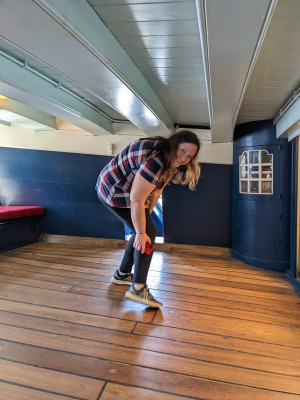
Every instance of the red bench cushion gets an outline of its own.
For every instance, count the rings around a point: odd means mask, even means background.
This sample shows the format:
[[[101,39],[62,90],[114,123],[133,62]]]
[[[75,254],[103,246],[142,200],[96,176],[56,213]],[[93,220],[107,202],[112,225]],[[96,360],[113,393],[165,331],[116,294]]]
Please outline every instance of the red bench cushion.
[[[45,209],[44,207],[36,206],[2,206],[4,207],[0,207],[0,221],[4,221],[14,219],[39,215],[43,215],[45,213]]]

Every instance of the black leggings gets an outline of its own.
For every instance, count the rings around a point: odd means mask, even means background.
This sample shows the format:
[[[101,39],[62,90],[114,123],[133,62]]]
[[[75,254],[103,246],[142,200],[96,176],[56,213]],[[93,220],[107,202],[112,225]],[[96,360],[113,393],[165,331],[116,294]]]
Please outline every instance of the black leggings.
[[[153,253],[153,252],[149,255],[144,253],[144,254],[134,248],[133,245],[136,235],[134,226],[132,222],[131,215],[131,208],[122,208],[112,207],[102,202],[107,208],[133,231],[133,233],[128,242],[125,251],[122,261],[119,268],[121,272],[127,273],[131,272],[133,265],[135,265],[134,272],[134,277],[133,279],[134,283],[141,283],[146,284],[147,277]],[[156,228],[152,220],[148,209],[145,209],[146,223],[146,233],[150,238],[152,243],[154,243],[157,232]]]

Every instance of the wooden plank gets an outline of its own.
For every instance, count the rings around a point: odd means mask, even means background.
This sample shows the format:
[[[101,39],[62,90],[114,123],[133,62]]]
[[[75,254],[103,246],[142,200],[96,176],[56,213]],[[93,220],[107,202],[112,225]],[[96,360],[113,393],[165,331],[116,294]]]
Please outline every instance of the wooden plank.
[[[123,246],[126,247],[126,240],[119,240],[96,238],[92,238],[58,235],[42,234],[39,241],[46,243],[62,244],[70,246],[71,245],[77,246],[80,245],[90,246],[92,247],[107,246],[110,248]],[[230,256],[230,249],[221,247],[201,246],[185,245],[175,244],[157,244],[157,248],[172,253],[177,252],[190,254],[191,253],[212,255],[219,256],[223,255]]]
[[[46,263],[50,265],[54,265],[65,266],[65,268],[69,266],[70,270],[72,266],[76,272],[78,267],[83,272],[95,272],[96,269],[102,268],[106,266],[110,268],[112,265],[119,266],[119,260],[111,259],[102,259],[96,262],[89,262],[77,260],[68,260],[63,258],[59,258],[54,256],[43,255],[33,254],[35,255],[27,254],[20,254],[14,255],[4,255],[0,258],[4,259],[2,260],[19,262],[24,262],[30,264],[34,261],[34,264],[38,262],[43,263],[40,265],[46,265]]]
[[[111,276],[124,251],[106,244],[100,248],[90,245],[64,245],[36,243],[0,255],[0,358],[3,362],[0,367],[5,373],[1,382],[21,389],[19,398],[27,396],[26,391],[33,391],[32,399],[39,392],[69,398],[79,398],[79,394],[68,392],[68,382],[64,388],[63,378],[59,383],[62,388],[52,393],[50,386],[43,388],[44,381],[35,377],[42,371],[50,371],[49,382],[54,382],[54,377],[65,374],[72,379],[78,377],[104,382],[99,400],[108,395],[112,398],[151,396],[155,398],[200,398],[206,400],[222,400],[226,397],[235,400],[293,400],[299,397],[300,346],[299,333],[299,298],[285,275],[252,267],[228,257],[182,251],[170,253],[155,252],[149,275],[149,285],[153,294],[163,300],[164,306],[160,311],[148,310],[143,306],[124,300],[124,293],[129,287],[110,284]],[[14,368],[4,366],[11,362]]]
[[[63,274],[58,270],[52,272],[48,270],[38,267],[34,267],[26,265],[20,266],[19,267],[11,263],[6,262],[2,262],[0,269],[0,275],[11,276],[13,279],[18,278],[29,278],[40,281],[52,282],[64,284],[73,286],[74,284],[79,285],[85,287],[85,286],[89,287],[94,284],[93,280],[90,280],[74,277],[72,273]],[[97,282],[100,284],[100,281]],[[22,282],[22,280],[19,281]]]
[[[278,295],[272,295],[268,297],[261,297],[260,292],[256,292],[236,289],[229,288],[225,286],[221,291],[219,287],[215,287],[212,285],[202,285],[198,287],[198,291],[196,288],[192,289],[182,286],[177,286],[161,283],[155,284],[153,285],[151,281],[148,286],[154,290],[158,289],[165,292],[173,292],[174,294],[178,293],[183,295],[187,294],[190,296],[207,297],[213,299],[227,300],[232,301],[260,305],[266,305],[274,307],[278,306],[285,308],[298,306],[298,301],[294,296]]]
[[[2,380],[14,384],[20,385],[58,394],[70,396],[77,398],[89,400],[96,400],[105,382],[98,380],[70,374],[50,370],[0,359],[0,380]]]
[[[244,263],[239,260],[228,257],[222,257],[218,256],[216,257],[199,254],[192,256],[190,252],[186,254],[174,251],[172,253],[168,253],[161,251],[155,251],[153,258],[154,262],[157,259],[165,264],[173,264],[173,261],[182,266],[183,260],[189,260],[197,265],[200,263],[203,265],[203,261],[212,268],[219,267],[221,263],[228,271],[228,269],[237,270],[243,270],[244,273],[249,274],[254,274],[268,277],[283,276],[283,274],[278,272],[263,270],[257,267],[251,266]],[[75,254],[79,252],[91,255],[99,256],[100,255],[105,257],[105,253],[110,259],[112,252],[112,247],[97,247],[79,246],[67,244],[59,245],[61,244],[49,244],[38,243],[27,246],[25,251],[31,252],[38,249],[39,253],[42,248],[48,252],[60,253],[60,252],[64,253]],[[113,248],[113,258],[121,258],[124,251]],[[186,265],[185,268],[190,268],[190,265]],[[125,249],[125,241],[123,246]],[[213,250],[214,252],[214,248],[209,248]],[[18,249],[12,251],[18,251]]]
[[[30,279],[22,277],[10,276],[6,276],[2,273],[2,269],[1,268],[0,275],[0,283],[3,282],[10,283],[15,285],[19,284],[23,286],[27,286],[39,288],[44,288],[50,290],[65,292],[69,291],[73,286],[74,285],[60,284],[59,284],[47,281],[42,281],[34,279]]]
[[[66,322],[59,320],[52,320],[16,314],[0,311],[0,321],[3,324],[51,333],[55,333],[66,336],[88,339],[99,342],[119,345],[139,349],[174,355],[226,365],[230,365],[294,376],[300,376],[300,361],[294,361],[283,359],[280,353],[280,358],[271,351],[271,357],[268,357],[259,355],[258,351],[254,354],[244,353],[247,349],[245,343],[243,348],[244,352],[234,350],[230,344],[225,348],[226,340],[223,339],[223,349],[218,344],[217,337],[214,342],[209,345],[186,343],[182,342],[174,343],[174,340],[156,338],[139,335],[126,333],[120,332],[113,332],[109,329],[87,326],[80,324]],[[300,357],[300,349],[298,351]]]
[[[6,253],[7,256],[17,256],[22,253],[27,255],[28,257],[33,256],[40,256],[59,257],[63,259],[78,261],[85,261],[105,263],[109,263],[113,260],[114,265],[115,264],[119,263],[123,256],[124,250],[118,253],[114,252],[112,258],[112,250],[104,251],[100,249],[96,251],[80,250],[77,249],[66,251],[66,249],[44,249],[32,250],[27,247],[24,249],[16,249]],[[210,267],[214,265],[220,267],[220,259],[216,259],[214,264],[212,260],[202,257],[192,258],[184,257],[184,264],[182,257],[167,258],[164,253],[155,252],[153,258],[153,265],[159,264],[170,265],[170,266],[179,265],[186,269],[190,269],[191,265],[200,266],[200,265]],[[233,267],[229,260],[221,260],[221,265],[237,271],[241,269],[241,267]],[[252,272],[251,268],[249,268],[249,272]]]
[[[42,317],[61,321],[76,322],[80,321],[80,324],[92,327],[104,327],[106,328],[124,332],[131,332],[135,326],[135,322],[121,319],[86,313],[42,306],[18,302],[19,301],[9,301],[0,299],[0,310],[10,312],[18,315],[22,314],[31,316]]]
[[[161,284],[158,279],[156,282],[152,277],[149,283],[150,286],[157,289],[177,292],[178,291],[181,293],[193,293],[198,290],[203,290],[210,291],[212,296],[220,294],[221,298],[224,294],[238,295],[248,297],[246,296],[253,297],[259,299],[259,303],[263,302],[269,299],[277,301],[282,301],[288,304],[294,303],[297,304],[298,302],[298,296],[294,290],[281,292],[279,291],[269,292],[264,290],[263,286],[255,288],[258,290],[237,287],[233,287],[230,285],[214,285],[213,279],[209,284],[205,283],[200,284],[196,282],[184,282],[177,280],[176,282],[171,279],[165,279]]]
[[[154,255],[151,267],[151,274],[155,276],[155,272],[161,275],[171,273],[173,277],[176,272],[183,277],[188,276],[211,277],[223,280],[243,281],[252,283],[264,281],[264,284],[269,284],[273,286],[288,287],[292,289],[287,278],[284,274],[275,273],[271,271],[261,271],[260,269],[256,268],[252,278],[249,273],[249,265],[246,269],[244,264],[241,271],[236,270],[232,270],[230,262],[226,261],[226,264],[224,261],[216,260],[217,267],[209,265],[209,267],[201,262],[194,266],[188,265],[184,265],[180,261],[180,269],[175,267],[179,264],[171,264],[164,262],[163,270],[161,267],[162,259],[156,253]],[[94,262],[98,260],[100,255],[103,263],[103,261],[112,263],[111,252],[107,252],[108,259],[105,260],[105,256],[103,255],[103,251],[98,250],[93,258],[89,252],[86,258],[87,252],[82,253],[86,256],[84,258],[90,262]],[[52,249],[53,251],[46,250],[45,252],[40,252],[37,254],[42,255],[53,254],[57,256],[57,254],[64,254],[64,259],[69,260],[68,253]],[[17,255],[20,249],[16,249],[12,255]],[[114,264],[119,264],[120,256],[117,261],[113,261]],[[33,257],[36,253],[30,253],[27,249],[23,252],[29,252]],[[158,264],[155,263],[155,258],[158,257]],[[76,259],[81,260],[81,257],[76,257]],[[198,272],[200,268],[202,272]],[[227,275],[223,275],[225,271]],[[72,255],[70,259],[73,259]]]
[[[267,278],[284,277],[286,278],[284,274],[272,271],[261,270],[259,268],[247,265],[240,262],[237,265],[232,258],[214,258],[216,259],[200,256],[195,258],[184,256],[186,257],[169,257],[165,254],[161,252],[155,252],[153,258],[153,267],[157,264],[168,266],[180,265],[184,269],[190,269],[194,267],[202,267],[206,268],[208,273],[211,269],[220,270],[225,270],[238,273],[242,272],[247,275],[259,276]],[[23,252],[29,255],[37,255],[59,256],[62,258],[84,261],[84,257],[88,261],[99,261],[100,258],[107,262],[114,259],[117,263],[122,258],[123,250],[119,252],[114,252],[112,257],[112,251],[104,251],[100,249],[92,251],[79,249],[75,249],[68,251],[64,248],[62,249],[58,248],[46,248],[43,250],[40,249],[34,252],[27,248]],[[6,253],[8,255],[17,255],[21,250],[17,249]]]
[[[82,312],[92,314],[125,319],[133,321],[146,322],[152,321],[155,311],[152,309],[146,309],[143,305],[135,303],[129,301],[123,302],[105,299],[107,300],[99,303],[99,299],[85,296],[81,296],[70,293],[57,292],[50,290],[35,288],[30,288],[23,286],[19,286],[10,284],[6,284],[0,291],[0,297],[1,299],[18,301],[43,306]]]
[[[203,264],[212,267],[224,266],[234,270],[239,270],[247,268],[247,272],[259,274],[261,271],[263,276],[264,275],[268,276],[270,274],[274,276],[279,276],[284,274],[278,272],[262,270],[260,268],[248,265],[238,260],[228,257],[219,257],[207,256],[202,254],[192,255],[191,253],[187,254],[180,254],[180,252],[174,253],[167,253],[163,251],[159,251],[157,246],[152,260],[162,262],[165,264],[177,264],[181,265],[183,260],[185,264],[188,259],[190,265],[185,265],[188,267],[193,264],[198,265]],[[79,255],[84,256],[110,258],[113,253],[113,259],[121,259],[124,253],[125,246],[120,250],[110,248],[81,246],[77,247],[64,245],[49,245],[51,244],[44,245],[39,243],[37,244],[33,244],[21,249],[16,249],[6,253],[6,254],[22,252],[26,252],[32,254],[52,254],[54,255],[59,254],[69,256]]]
[[[235,337],[231,337],[226,335],[220,335],[216,333],[208,333],[193,331],[189,329],[180,329],[150,324],[142,324],[138,323],[133,332],[136,334],[172,340],[175,342],[175,345],[183,343],[189,343],[198,344],[215,348],[227,349],[239,352],[266,356],[289,360],[300,360],[300,349],[288,346],[261,342],[250,339],[246,340]]]
[[[1,339],[17,342],[70,353],[99,358],[116,362],[147,368],[200,378],[257,388],[262,388],[266,390],[280,391],[300,395],[300,381],[297,377],[251,369],[241,368],[198,360],[192,359],[187,359],[182,357],[135,349],[82,339],[69,337],[50,333],[31,331],[27,329],[1,325],[0,334]]]
[[[174,267],[176,265],[180,265],[184,270],[195,269],[194,267],[205,267],[208,269],[224,269],[236,272],[242,271],[253,275],[262,275],[267,277],[271,274],[273,276],[280,276],[284,275],[277,272],[269,271],[267,274],[264,270],[261,274],[259,268],[247,265],[247,270],[245,271],[246,264],[236,264],[232,258],[216,258],[200,256],[193,257],[191,256],[170,256],[165,253],[155,251],[153,256],[152,263],[154,266],[157,264],[161,265],[162,263],[166,266]],[[58,248],[40,248],[35,250],[30,248],[28,245],[26,248],[17,249],[4,253],[8,256],[17,256],[21,253],[30,256],[48,256],[59,257],[71,260],[76,260],[96,262],[104,260],[108,262],[113,259],[116,262],[120,262],[124,253],[124,249],[118,252],[114,250],[112,258],[112,250],[95,249],[91,250],[74,248],[74,249]]]
[[[43,269],[36,268],[16,269],[15,266],[11,268],[8,268],[1,265],[0,270],[0,281],[27,286],[56,290],[61,291],[69,291],[75,285],[83,285],[83,287],[89,287],[93,286],[99,289],[105,289],[113,291],[113,287],[109,284],[114,271],[110,271],[107,275],[107,278],[104,278],[104,282],[100,280],[95,280],[79,279],[71,274],[67,274],[67,276],[58,272],[52,271],[52,274],[37,272],[35,272]]]
[[[103,276],[102,274],[103,268],[97,275],[97,270],[93,273],[88,273],[83,271],[79,272],[73,270],[70,268],[64,269],[60,268],[65,266],[53,265],[48,266],[46,262],[45,265],[39,265],[39,261],[30,261],[30,263],[26,260],[27,261],[22,263],[18,258],[18,261],[13,261],[9,262],[3,261],[0,262],[0,267],[9,268],[10,270],[36,272],[34,273],[50,275],[49,279],[53,279],[53,277],[68,277],[78,279],[78,282],[82,283],[83,286],[85,281],[89,285],[93,284],[95,280],[97,284],[102,282],[106,282],[110,281],[113,269],[109,274]]]
[[[296,318],[300,314],[296,311],[294,315],[276,315],[276,313],[265,313],[250,311],[251,310],[242,311],[237,308],[226,308],[214,306],[208,306],[200,304],[192,304],[187,302],[175,300],[173,301],[168,299],[164,300],[165,299],[160,298],[163,302],[165,308],[171,308],[183,311],[189,311],[198,313],[203,314],[207,314],[217,316],[227,317],[241,320],[250,321],[261,322],[270,324],[287,325],[300,327],[300,319]]]
[[[125,246],[120,250],[109,248],[98,247],[98,248],[84,246],[78,247],[63,245],[45,245],[38,243],[24,247],[20,249],[16,249],[6,253],[7,255],[14,254],[23,253],[23,252],[34,255],[35,253],[41,254],[71,256],[77,255],[82,256],[88,256],[92,258],[101,256],[103,258],[111,258],[120,260],[123,257]],[[215,257],[199,255],[193,256],[185,254],[186,255],[175,255],[156,250],[153,256],[153,260],[156,262],[172,265],[176,264],[180,265],[185,264],[188,259],[189,264],[185,265],[185,268],[190,268],[194,265],[206,265],[209,267],[219,267],[220,265],[237,271],[245,269],[246,264],[245,264],[238,260],[233,259],[229,257]],[[259,268],[247,265],[247,273],[259,274],[261,270]],[[279,273],[271,271],[262,271],[262,275],[268,276],[270,274],[274,276],[283,275]]]
[[[283,314],[292,315],[299,321],[299,310],[291,307],[287,307],[284,300],[274,299],[264,299],[263,306],[261,306],[261,299],[257,297],[206,290],[200,287],[198,291],[191,291],[182,287],[175,287],[172,285],[166,285],[160,284],[159,287],[163,289],[158,291],[152,287],[150,281],[150,288],[154,294],[163,299],[167,298],[172,300],[185,301],[191,303],[213,305],[221,305],[222,307],[235,308],[248,311],[259,312],[265,312],[269,314]],[[1,266],[0,273],[21,277],[32,277],[36,279],[63,283],[67,285],[78,285],[86,287],[94,286],[98,288],[89,290],[95,290],[94,295],[99,295],[96,289],[108,289],[107,284],[100,281],[102,275],[95,275],[89,274],[89,279],[83,279],[87,274],[68,271],[62,271],[58,269],[36,266],[31,266],[24,264],[7,262],[1,261]],[[108,290],[117,291],[124,291],[119,286],[110,286]],[[109,277],[102,279],[108,281],[113,272],[109,272]],[[82,288],[77,289],[75,287],[73,291],[83,292]]]
[[[70,271],[60,270],[52,266],[46,267],[48,266],[41,267],[38,262],[31,262],[38,265],[32,265],[18,263],[6,262],[2,260],[0,264],[3,268],[1,270],[3,274],[7,273],[14,276],[31,276],[32,278],[32,272],[37,272],[37,279],[46,279],[56,282],[62,282],[69,285],[91,286],[93,280],[95,281],[94,286],[102,289],[108,286],[102,283],[104,281],[109,282],[114,269],[108,270],[101,269],[101,273],[88,275],[89,279],[82,279],[87,277],[87,274]],[[151,289],[158,287],[162,289],[158,294],[161,298],[168,298],[172,299],[176,296],[176,299],[205,304],[211,302],[215,302],[217,298],[221,298],[221,301],[225,307],[227,303],[223,300],[235,301],[241,304],[246,303],[258,304],[262,301],[258,298],[235,293],[231,295],[227,293],[220,293],[217,291],[209,291],[204,289],[202,284],[201,286],[198,297],[195,297],[195,291],[192,292],[184,287],[174,287],[174,285],[165,285],[161,283],[155,284],[157,283],[152,284],[152,275],[150,271],[150,280],[148,284]],[[268,299],[264,299],[264,305],[269,305],[275,307],[279,312],[282,307],[285,297],[282,301],[276,298]],[[69,280],[60,277],[60,276],[74,278]],[[25,271],[31,271],[27,275]],[[44,275],[40,272],[47,272]],[[272,312],[270,308],[269,312]]]
[[[249,296],[233,295],[228,295],[227,293],[219,294],[214,293],[204,290],[200,287],[198,291],[193,291],[192,294],[186,293],[181,293],[172,291],[152,289],[150,285],[151,290],[155,296],[160,297],[164,303],[164,299],[174,300],[181,302],[186,302],[196,304],[210,305],[212,306],[246,311],[250,313],[258,313],[291,316],[298,320],[300,316],[300,309],[296,306],[298,305],[287,307],[287,304],[276,299],[264,299],[263,303],[262,305],[260,299],[253,298],[249,299]]]
[[[105,388],[101,396],[101,400],[129,400],[127,399],[134,400],[186,400],[191,397],[183,397],[175,395],[171,395],[164,393],[161,391],[156,391],[122,385],[110,383],[108,383]]]
[[[0,381],[0,400],[21,400],[19,399],[26,400],[69,400],[72,399],[68,396],[57,395],[47,392],[43,392],[39,390],[35,390],[30,388],[17,386],[17,385],[10,384]],[[73,400],[80,399],[72,397]]]
[[[98,359],[92,356],[88,357],[81,355],[55,351],[6,341],[0,341],[0,356],[16,361],[64,372],[81,375],[83,370],[85,376],[99,379],[115,383],[119,383],[134,386],[142,386],[146,389],[161,391],[165,393],[197,398],[208,400],[224,400],[224,393],[228,399],[241,400],[298,400],[299,396],[289,392],[285,393],[280,391],[265,390],[238,385],[234,385],[186,375],[167,372],[160,369],[155,369],[136,366],[125,363],[114,362],[103,359]]]
[[[179,279],[178,280],[165,278],[163,284],[159,283],[160,279],[150,278],[150,283],[151,287],[159,288],[163,288],[163,285],[170,285],[169,289],[171,290],[172,286],[176,286],[176,290],[181,290],[182,287],[185,292],[188,288],[195,289],[199,289],[199,283],[202,289],[211,290],[222,292],[224,291],[236,294],[254,296],[269,299],[283,299],[283,301],[291,301],[298,302],[298,298],[297,294],[293,288],[288,289],[284,288],[271,287],[264,285],[257,285],[228,282],[224,286],[224,282],[221,282],[215,279],[202,279],[200,282],[195,279],[190,281]],[[10,257],[11,261],[20,263],[24,263],[24,259],[26,259],[26,263],[33,265],[39,265],[50,268],[57,268],[80,272],[84,273],[101,274],[101,269],[98,265],[93,268],[88,267],[84,267],[71,264],[51,263],[43,261],[38,256],[36,260],[31,260],[25,257],[21,259],[13,257]],[[6,255],[2,259],[7,260]],[[80,266],[82,263],[77,262]]]
[[[217,306],[203,305],[201,301],[195,304],[190,302],[184,297],[183,301],[177,300],[170,300],[167,293],[153,289],[152,292],[156,298],[163,302],[164,308],[170,308],[179,310],[192,311],[199,313],[221,316],[233,317],[238,319],[242,319],[250,321],[264,322],[273,324],[294,325],[300,327],[300,312],[295,311],[294,315],[283,315],[278,312],[269,313],[267,312],[263,313],[258,311],[240,310],[233,305],[227,308],[222,306],[221,301],[219,307]],[[113,293],[109,291],[105,291],[102,289],[92,289],[75,286],[70,291],[70,293],[77,293],[77,294],[109,298],[122,300],[124,296],[122,293]]]
[[[240,293],[244,290],[251,294],[255,296],[270,298],[276,298],[277,295],[289,296],[294,298],[296,301],[297,295],[293,289],[289,288],[284,288],[268,286],[263,284],[256,284],[237,282],[232,282],[228,281],[225,283],[222,281],[213,278],[209,279],[203,278],[199,278],[195,277],[194,279],[172,279],[165,278],[164,283],[170,285],[188,287],[192,289],[197,289],[200,285],[204,287],[213,286],[215,287],[215,290],[224,291],[225,287],[225,291],[229,289]],[[152,277],[152,282],[154,279]]]
[[[229,263],[220,263],[220,260],[216,261],[217,267],[208,266],[199,260],[198,261],[198,265],[190,265],[178,267],[179,263],[175,264],[163,263],[163,269],[161,268],[162,260],[154,255],[151,266],[151,272],[153,276],[162,275],[171,273],[175,278],[177,274],[183,279],[187,277],[196,277],[220,279],[224,281],[231,281],[249,283],[260,283],[264,282],[266,285],[290,288],[290,284],[286,276],[283,274],[276,276],[272,276],[271,274],[263,275],[259,271],[251,276],[245,276],[245,267],[243,271],[232,270]],[[99,262],[99,257],[103,261],[109,262],[111,254],[99,251],[92,254],[82,250],[80,255],[76,256],[70,256],[69,252],[53,250],[51,251],[47,250],[36,253],[32,253],[27,250],[22,250],[27,254],[42,256],[54,256],[68,261],[73,260],[95,263]],[[15,251],[12,255],[16,256],[19,252]],[[117,259],[119,264],[122,255]],[[116,255],[114,253],[114,259],[116,259]],[[226,275],[223,274],[226,270]]]
[[[22,258],[18,257],[9,257],[1,254],[1,261],[8,261],[16,263],[21,265],[25,264],[53,269],[59,269],[69,271],[74,271],[83,273],[88,274],[100,275],[103,268],[112,267],[105,264],[101,264],[93,265],[93,267],[87,267],[81,266],[81,262],[78,262],[78,265],[57,263],[48,261],[42,261],[39,256],[33,259],[25,255]]]
[[[48,234],[41,234],[39,239],[41,243],[53,244],[54,246],[61,245],[66,245],[70,247],[77,247],[81,246],[93,248],[98,247],[107,247],[111,249],[118,248],[121,246],[126,246],[126,241],[124,240],[113,239],[99,238],[83,237],[75,236],[71,236]]]
[[[300,347],[300,328],[292,326],[273,325],[271,324],[248,321],[227,317],[223,317],[201,314],[193,312],[166,309],[162,312],[158,312],[155,317],[153,323],[159,325],[186,329],[187,326],[192,330],[209,333],[241,338],[247,340],[254,340],[269,343],[286,345],[296,347]]]

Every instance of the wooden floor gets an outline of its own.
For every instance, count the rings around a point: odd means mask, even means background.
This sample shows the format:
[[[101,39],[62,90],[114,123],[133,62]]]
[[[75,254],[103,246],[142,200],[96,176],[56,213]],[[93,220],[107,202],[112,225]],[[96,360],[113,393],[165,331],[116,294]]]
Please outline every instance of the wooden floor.
[[[164,303],[164,308],[156,311],[123,299],[126,286],[110,285],[110,279],[122,255],[122,248],[96,248],[63,244],[39,243],[0,254],[0,400],[84,399],[93,400],[181,400],[185,399],[234,400],[300,400],[300,299],[285,276],[251,267],[229,257],[218,257],[186,252],[155,252],[148,283],[153,294]]]

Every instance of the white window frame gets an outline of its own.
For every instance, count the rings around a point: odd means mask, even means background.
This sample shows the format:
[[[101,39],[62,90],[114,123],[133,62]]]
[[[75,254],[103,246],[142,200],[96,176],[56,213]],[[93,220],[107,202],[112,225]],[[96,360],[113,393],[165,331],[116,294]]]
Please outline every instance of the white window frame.
[[[273,154],[270,154],[267,150],[264,149],[260,150],[248,150],[243,152],[239,159],[239,194],[272,195],[273,193],[273,176],[274,172],[273,165]]]

